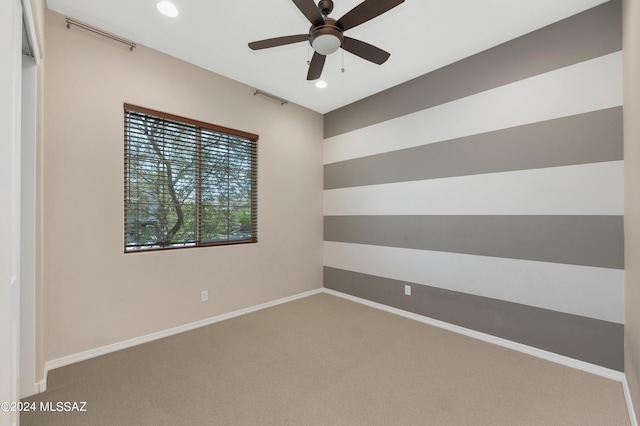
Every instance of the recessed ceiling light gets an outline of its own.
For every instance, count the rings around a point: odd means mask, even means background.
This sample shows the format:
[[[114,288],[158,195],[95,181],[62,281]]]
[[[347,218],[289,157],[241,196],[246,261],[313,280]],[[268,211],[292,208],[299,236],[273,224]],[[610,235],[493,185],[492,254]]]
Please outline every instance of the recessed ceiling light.
[[[317,88],[326,88],[328,84],[327,83],[327,82],[323,80],[320,80],[316,82],[315,85]]]
[[[157,3],[157,8],[160,12],[166,16],[170,17],[174,17],[178,16],[179,12],[175,5],[172,2],[168,1],[161,1]]]

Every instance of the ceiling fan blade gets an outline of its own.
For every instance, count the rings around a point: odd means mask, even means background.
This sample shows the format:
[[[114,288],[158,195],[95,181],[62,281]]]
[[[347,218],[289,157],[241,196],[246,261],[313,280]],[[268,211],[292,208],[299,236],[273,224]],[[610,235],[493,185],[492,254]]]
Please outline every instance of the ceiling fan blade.
[[[314,80],[320,78],[325,62],[326,56],[318,53],[315,51],[309,66],[309,72],[308,70],[307,80]]]
[[[292,0],[297,7],[312,24],[316,26],[324,25],[324,20],[320,11],[314,0]]]
[[[344,36],[342,44],[343,49],[364,59],[379,65],[383,64],[390,56],[390,53],[372,45],[349,37]]]
[[[404,0],[365,0],[341,17],[335,24],[337,26],[343,31],[347,30],[370,20],[388,11],[404,2]]]
[[[274,47],[305,41],[309,40],[309,34],[301,34],[299,35],[294,35],[279,37],[252,42],[247,45],[253,50],[259,50]]]

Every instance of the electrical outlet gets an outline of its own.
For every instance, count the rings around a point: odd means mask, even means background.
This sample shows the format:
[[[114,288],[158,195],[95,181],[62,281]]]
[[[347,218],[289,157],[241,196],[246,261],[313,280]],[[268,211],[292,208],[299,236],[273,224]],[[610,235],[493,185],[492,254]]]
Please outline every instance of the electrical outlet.
[[[208,291],[204,290],[205,291],[201,291],[201,302],[205,302],[208,301]]]
[[[404,287],[404,291],[405,295],[410,296],[411,294],[411,286],[409,285],[405,285]]]

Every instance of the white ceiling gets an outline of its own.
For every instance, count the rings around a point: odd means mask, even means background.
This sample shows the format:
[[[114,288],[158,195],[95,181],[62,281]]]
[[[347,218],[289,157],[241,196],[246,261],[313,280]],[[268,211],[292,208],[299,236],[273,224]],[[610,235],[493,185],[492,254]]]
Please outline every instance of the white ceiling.
[[[325,113],[567,17],[605,2],[598,0],[409,0],[383,15],[347,31],[346,35],[374,45],[391,53],[390,59],[383,66],[375,65],[341,50],[327,57],[322,77],[329,85],[324,89],[317,89],[312,82],[306,81],[307,61],[313,52],[306,42],[252,52],[247,46],[248,42],[275,37],[309,32],[310,24],[290,0],[172,0],[181,13],[177,18],[167,18],[156,11],[156,0],[46,0],[50,9],[238,81],[319,112]],[[334,0],[335,7],[330,16],[337,20],[362,0]]]

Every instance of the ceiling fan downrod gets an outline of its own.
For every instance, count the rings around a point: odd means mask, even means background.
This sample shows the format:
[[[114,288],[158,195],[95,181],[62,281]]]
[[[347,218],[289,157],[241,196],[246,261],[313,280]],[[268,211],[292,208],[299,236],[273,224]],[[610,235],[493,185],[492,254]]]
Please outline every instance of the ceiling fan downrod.
[[[334,5],[332,0],[320,0],[318,4],[318,7],[322,15],[326,17],[328,15],[332,12]]]

